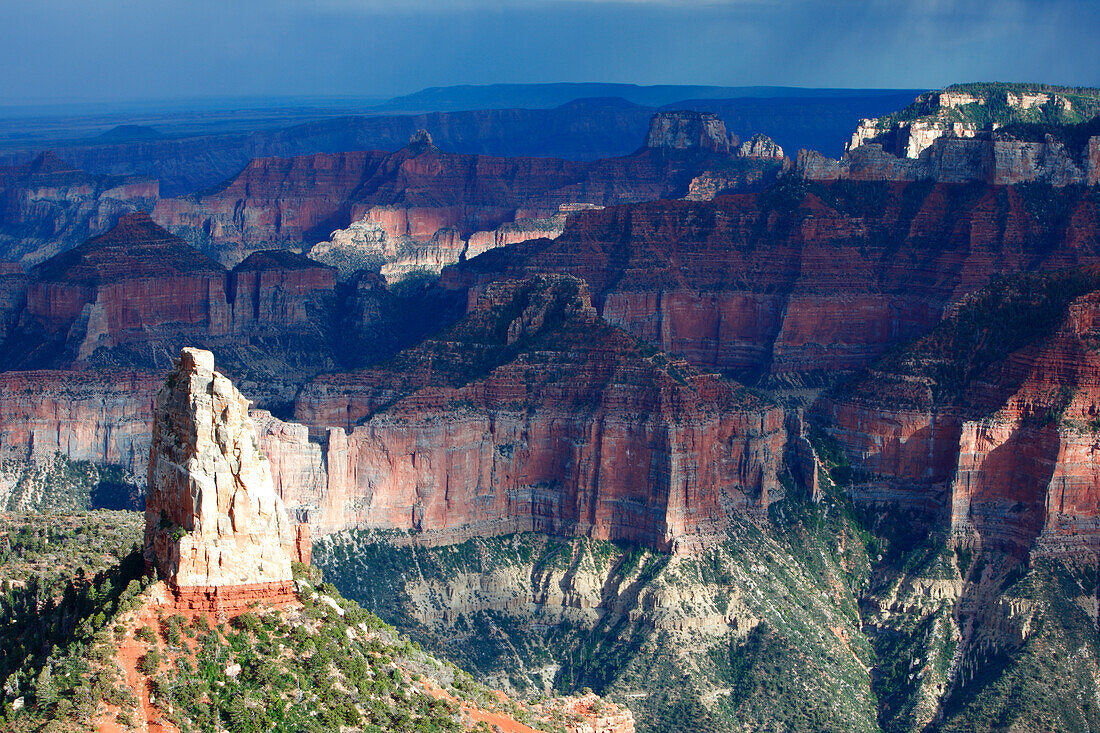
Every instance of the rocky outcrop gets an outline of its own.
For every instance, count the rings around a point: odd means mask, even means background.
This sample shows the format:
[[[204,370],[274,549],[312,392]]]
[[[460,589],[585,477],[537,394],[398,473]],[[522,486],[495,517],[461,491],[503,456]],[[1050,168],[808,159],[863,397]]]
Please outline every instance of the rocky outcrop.
[[[741,158],[756,158],[782,160],[784,157],[783,149],[767,136],[762,134],[755,134],[747,141],[742,143],[738,151]]]
[[[1100,273],[1093,268],[1019,279],[979,296],[907,350],[880,363],[853,386],[823,400],[816,409],[824,425],[865,476],[854,488],[855,496],[868,501],[892,500],[933,514],[962,541],[1017,554],[1037,549],[1042,553],[1079,554],[1100,548],[1100,479],[1092,457],[1100,444],[1100,361],[1092,348],[1100,322]]]
[[[310,309],[321,299],[334,297],[335,270],[291,252],[256,252],[231,272],[156,225],[145,213],[126,215],[108,232],[33,268],[28,280],[12,275],[13,284],[25,283],[25,305],[20,308],[18,292],[6,298],[18,314],[18,327],[10,328],[13,345],[25,343],[25,353],[10,353],[0,362],[9,368],[24,368],[28,365],[67,366],[89,360],[99,348],[109,349],[128,344],[145,344],[187,336],[204,341],[298,330],[308,326]]]
[[[1100,110],[1100,102],[1094,89],[1036,88],[1029,85],[966,85],[921,95],[908,107],[885,118],[861,120],[840,160],[831,160],[811,151],[800,151],[798,169],[808,180],[874,180],[911,181],[929,179],[944,182],[981,181],[999,186],[1036,181],[1062,186],[1096,180],[1096,164],[1088,152],[1100,128],[1088,119]]]
[[[1009,185],[1025,182],[1043,182],[1058,186],[1086,183],[1097,178],[1096,162],[1087,155],[1073,155],[1063,143],[1048,134],[1040,141],[1019,140],[1009,135],[994,133],[974,133],[968,137],[938,136],[923,149],[918,157],[899,156],[885,150],[880,143],[865,143],[847,153],[839,160],[831,160],[811,151],[799,151],[798,166],[799,173],[808,180],[904,181],[932,180],[959,183],[976,181],[997,185]]]
[[[568,273],[587,280],[602,318],[702,368],[728,370],[748,378],[805,374],[816,370],[861,368],[893,345],[914,338],[934,326],[954,303],[997,277],[1028,269],[1056,269],[1100,258],[1092,232],[1100,218],[1096,201],[1071,188],[1059,194],[1057,209],[1048,209],[1014,188],[919,184],[807,184],[791,179],[763,194],[722,197],[707,202],[661,201],[580,213],[570,218],[564,233],[555,239],[526,242],[490,252],[444,271],[443,283],[455,289],[539,273]]]
[[[254,160],[238,176],[214,192],[182,199],[163,199],[152,214],[158,223],[231,266],[258,248],[308,248],[335,235],[334,243],[350,237],[332,232],[357,227],[362,230],[349,236],[401,251],[389,257],[432,267],[433,261],[456,262],[467,240],[477,232],[489,232],[508,224],[554,217],[563,205],[584,204],[601,206],[685,195],[693,176],[729,158],[729,145],[703,144],[702,138],[691,146],[644,148],[629,156],[587,162],[542,158],[505,158],[447,153],[421,139],[393,153],[365,152],[314,155],[299,158]],[[775,164],[747,159],[744,166],[763,168],[767,181],[775,178]],[[700,121],[700,113],[685,113]],[[700,129],[714,127],[708,120]]]
[[[354,526],[416,530],[437,541],[526,530],[639,541],[657,547],[688,546],[732,513],[759,514],[782,492],[776,477],[785,441],[782,411],[759,401],[734,384],[694,371],[683,362],[647,350],[631,338],[597,319],[582,282],[561,277],[492,285],[477,297],[470,314],[450,330],[374,369],[320,378],[306,387],[296,402],[295,418],[324,439],[315,450],[301,433],[271,424],[269,435],[290,435],[292,447],[264,448],[295,473],[314,476],[323,466],[326,491],[302,498],[313,525],[323,532]]]
[[[628,708],[605,701],[593,693],[551,699],[536,708],[538,712],[544,714],[551,720],[566,718],[568,733],[634,733],[635,729],[633,715]]]
[[[149,463],[146,505],[145,557],[176,595],[178,604],[193,608],[213,609],[243,606],[255,600],[281,602],[293,598],[292,561],[305,559],[308,535],[294,529],[273,486],[268,461],[259,451],[246,400],[225,377],[215,371],[212,353],[195,349],[183,349],[178,365],[158,394]]]
[[[105,232],[123,215],[131,212],[152,210],[159,196],[158,181],[149,178],[90,175],[65,163],[48,151],[27,164],[0,169],[0,259],[17,260],[27,266],[36,264],[95,235]]]
[[[727,153],[739,143],[736,137],[728,134],[724,123],[715,114],[690,110],[661,112],[652,116],[644,147],[655,149],[681,150],[692,149],[702,149],[720,153]]]
[[[562,234],[569,213],[601,207],[591,204],[561,204],[554,215],[541,218],[523,218],[503,224],[491,231],[476,231],[464,237],[457,229],[448,227],[435,230],[427,241],[408,233],[407,226],[395,227],[387,225],[386,209],[372,208],[362,218],[345,229],[333,231],[329,241],[314,244],[309,253],[311,258],[336,267],[342,278],[349,278],[358,270],[377,270],[391,283],[415,272],[438,273],[446,266],[495,248],[531,239],[546,238],[552,239]]]

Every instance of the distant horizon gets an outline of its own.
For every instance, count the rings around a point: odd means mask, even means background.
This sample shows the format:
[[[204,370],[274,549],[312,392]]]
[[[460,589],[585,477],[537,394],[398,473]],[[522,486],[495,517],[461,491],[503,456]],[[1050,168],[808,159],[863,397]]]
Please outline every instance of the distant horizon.
[[[50,98],[13,100],[0,98],[0,110],[32,108],[75,107],[161,105],[173,107],[190,104],[209,105],[227,103],[261,103],[259,109],[277,107],[276,103],[329,102],[382,104],[434,90],[476,88],[571,85],[609,85],[644,88],[681,87],[710,87],[716,89],[784,89],[810,91],[826,91],[892,93],[930,90],[934,87],[865,87],[774,85],[770,84],[752,85],[721,85],[688,83],[676,84],[638,84],[624,82],[574,81],[568,80],[553,82],[491,82],[483,84],[460,84],[427,86],[388,96],[379,96],[363,94],[258,94],[187,96],[122,97],[110,99],[78,98]],[[1042,81],[1009,82],[1010,83],[1058,83]]]
[[[1100,32],[1100,6],[1089,0],[1007,0],[994,4],[944,0],[928,3],[895,3],[884,0],[414,0],[398,5],[378,0],[251,0],[142,3],[138,0],[43,0],[8,4],[0,36],[0,107],[96,104],[138,104],[204,100],[290,98],[384,100],[429,88],[468,85],[559,83],[563,80],[600,78],[600,83],[855,89],[935,89],[957,81],[1019,79],[1073,86],[1100,86],[1100,56],[1093,51]]]

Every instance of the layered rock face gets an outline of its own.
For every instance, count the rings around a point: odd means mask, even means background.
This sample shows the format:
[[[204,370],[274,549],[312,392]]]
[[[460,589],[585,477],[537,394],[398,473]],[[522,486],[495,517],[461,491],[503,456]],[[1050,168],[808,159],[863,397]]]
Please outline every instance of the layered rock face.
[[[27,164],[0,169],[0,259],[17,260],[29,267],[112,227],[121,215],[136,211],[151,211],[159,196],[158,181],[149,178],[93,175],[74,169],[51,153],[43,153]]]
[[[786,438],[781,410],[760,402],[738,387],[646,349],[625,334],[598,321],[583,284],[569,277],[492,285],[478,297],[470,314],[452,329],[372,370],[319,378],[305,388],[296,403],[295,418],[327,438],[315,449],[306,434],[271,422],[260,444],[281,464],[302,475],[325,477],[325,492],[302,498],[314,525],[325,532],[351,526],[421,530],[440,540],[527,530],[639,541],[662,548],[689,543],[732,512],[761,513],[780,490],[776,476]]]
[[[1091,233],[1100,221],[1096,200],[1071,189],[1057,195],[1056,216],[1015,188],[920,184],[890,185],[879,183],[804,184],[789,180],[763,194],[721,197],[709,202],[653,202],[576,214],[559,238],[521,243],[490,252],[444,271],[443,283],[458,288],[537,273],[570,273],[588,281],[595,305],[604,319],[702,368],[729,370],[742,375],[794,375],[820,370],[861,368],[891,346],[930,330],[951,305],[996,277],[1027,269],[1051,269],[1098,260],[1100,252]]]
[[[145,213],[125,215],[113,229],[34,268],[25,282],[25,306],[20,309],[12,340],[30,344],[25,354],[9,353],[6,365],[20,367],[27,363],[63,366],[89,359],[98,349],[149,342],[184,335],[206,340],[299,329],[308,325],[310,303],[331,296],[336,285],[334,269],[291,252],[255,253],[231,272],[157,226]],[[19,298],[12,294],[13,311]]]
[[[938,135],[924,147],[918,157],[898,156],[886,151],[880,143],[865,143],[847,153],[839,160],[831,160],[811,151],[800,151],[797,170],[808,180],[911,181],[930,179],[943,182],[963,182],[978,181],[996,185],[1009,185],[1026,182],[1044,182],[1059,186],[1088,183],[1097,179],[1096,161],[1086,153],[1076,154],[1048,133],[1041,141],[1018,140],[1007,134],[973,132],[962,136]]]
[[[232,265],[258,247],[308,247],[329,238],[332,232],[357,226],[370,232],[363,243],[380,242],[385,257],[388,248],[435,251],[421,257],[430,268],[433,256],[454,263],[463,253],[465,242],[477,232],[489,232],[507,224],[554,217],[565,206],[576,204],[603,205],[684,196],[694,175],[729,159],[729,142],[718,146],[701,132],[699,140],[676,139],[675,144],[644,148],[631,156],[583,162],[544,158],[502,158],[444,153],[423,138],[394,153],[366,152],[315,155],[298,158],[254,160],[241,174],[214,193],[183,199],[163,199],[152,214],[158,223]],[[745,165],[766,168],[770,181],[776,172],[774,162],[746,159]],[[344,238],[343,246],[353,244],[356,237]]]
[[[25,478],[41,470],[48,470],[60,455],[67,459],[121,467],[125,475],[133,478],[145,474],[153,412],[152,405],[159,379],[156,375],[139,372],[67,372],[42,370],[30,372],[0,372],[0,504],[7,506]]]
[[[149,463],[146,509],[145,557],[176,594],[178,602],[189,607],[217,609],[243,606],[254,600],[285,601],[294,597],[291,561],[305,558],[303,535],[291,523],[273,486],[268,461],[259,451],[246,400],[225,377],[215,371],[212,353],[195,349],[183,349],[177,367],[158,394]]]
[[[679,150],[695,148],[700,148],[718,152],[727,153],[740,142],[737,138],[728,134],[724,123],[713,113],[686,110],[657,113],[652,118],[645,142],[646,148]]]
[[[332,293],[336,285],[336,270],[302,255],[283,251],[260,251],[253,253],[230,272],[226,288],[232,321],[230,329],[232,333],[241,334],[258,331],[278,331],[305,325],[310,322],[310,307],[315,304],[318,298]]]
[[[382,276],[392,282],[415,272],[439,273],[445,266],[501,246],[538,238],[554,239],[563,232],[568,215],[572,212],[602,207],[591,204],[562,204],[553,216],[538,218],[524,218],[503,224],[491,231],[476,231],[464,237],[457,229],[448,227],[435,230],[427,241],[409,233],[408,222],[403,216],[401,226],[394,227],[389,208],[374,207],[347,228],[334,231],[328,241],[315,244],[309,251],[310,258],[336,267],[342,278],[351,277],[357,270],[378,268]]]
[[[1095,550],[1100,544],[1100,478],[1094,457],[1100,437],[1100,357],[1096,350],[1100,320],[1100,272],[1093,268],[1012,280],[996,290],[982,294],[905,352],[881,362],[851,388],[822,400],[817,409],[827,428],[866,476],[854,491],[862,500],[898,500],[936,514],[962,541],[1019,554],[1036,548],[1044,553],[1069,554]]]
[[[798,171],[809,180],[875,180],[908,181],[931,179],[943,182],[979,181],[999,185],[1039,181],[1061,186],[1094,182],[1098,174],[1091,150],[1100,133],[1100,126],[1088,119],[1100,111],[1100,100],[1093,89],[1070,89],[1039,91],[1023,85],[965,85],[957,89],[923,94],[910,106],[886,118],[861,120],[841,160],[831,160],[809,150],[799,152]]]
[[[192,326],[214,333],[225,333],[230,318],[224,295],[225,270],[215,263],[157,227],[145,213],[126,216],[111,231],[51,259],[34,269],[27,297],[26,317],[76,350],[75,358],[84,358],[101,346],[111,347],[133,335],[142,335],[150,328]]]

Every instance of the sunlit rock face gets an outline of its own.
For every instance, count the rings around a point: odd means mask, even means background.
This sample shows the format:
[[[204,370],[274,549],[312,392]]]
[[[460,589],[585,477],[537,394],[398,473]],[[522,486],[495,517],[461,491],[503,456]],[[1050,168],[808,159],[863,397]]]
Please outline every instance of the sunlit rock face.
[[[158,394],[149,464],[146,517],[145,556],[186,606],[247,604],[253,600],[287,600],[292,594],[291,562],[307,556],[308,534],[295,529],[273,487],[269,463],[259,450],[248,408],[249,403],[225,376],[215,372],[212,353],[185,347],[177,365]]]
[[[651,120],[650,127],[645,143],[646,148],[671,149],[680,150],[684,149],[699,148],[715,152],[728,153],[731,148],[731,138],[726,129],[724,122],[712,113],[693,111],[674,111],[655,114]],[[733,136],[732,145],[736,146],[739,141]]]

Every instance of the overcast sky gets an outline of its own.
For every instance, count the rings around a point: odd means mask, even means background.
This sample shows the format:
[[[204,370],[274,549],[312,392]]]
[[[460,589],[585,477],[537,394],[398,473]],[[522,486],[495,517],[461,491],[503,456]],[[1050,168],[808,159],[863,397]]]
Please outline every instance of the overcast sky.
[[[471,83],[578,81],[851,87],[933,88],[957,81],[988,80],[1031,81],[1100,86],[1100,3],[1096,0],[859,0],[737,0],[708,2],[701,0],[313,0],[0,0],[0,103],[99,101],[266,95],[397,95],[429,86]]]

